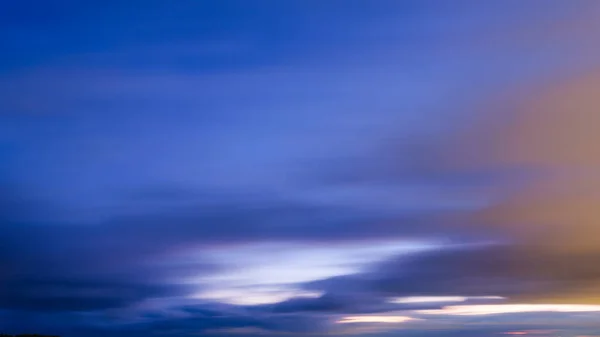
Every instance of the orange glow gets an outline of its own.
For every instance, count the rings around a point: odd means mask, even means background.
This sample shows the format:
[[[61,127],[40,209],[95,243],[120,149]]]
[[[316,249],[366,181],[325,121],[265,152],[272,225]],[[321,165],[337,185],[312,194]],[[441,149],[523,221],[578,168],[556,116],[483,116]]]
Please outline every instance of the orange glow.
[[[416,312],[423,314],[472,316],[475,315],[489,315],[511,313],[542,312],[600,312],[600,305],[564,305],[542,304],[501,304],[497,305],[475,305],[453,306],[448,306],[441,309],[429,310],[420,310]]]

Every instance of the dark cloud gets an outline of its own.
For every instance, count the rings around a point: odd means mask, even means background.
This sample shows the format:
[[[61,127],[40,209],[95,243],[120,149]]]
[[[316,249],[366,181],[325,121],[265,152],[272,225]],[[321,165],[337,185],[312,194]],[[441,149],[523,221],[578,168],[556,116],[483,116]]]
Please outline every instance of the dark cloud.
[[[51,279],[43,274],[39,274],[36,279],[13,277],[1,281],[0,304],[3,308],[8,309],[43,311],[86,311],[125,307],[146,299],[160,297],[185,295],[184,288],[173,285],[153,283],[146,283],[140,280],[105,280],[67,278],[57,279]]]
[[[238,203],[214,201],[208,205],[200,203],[200,207],[162,207],[165,211],[116,217],[100,224],[90,223],[70,224],[39,219],[40,207],[35,203],[27,203],[6,193],[1,213],[3,230],[0,234],[0,284],[3,290],[0,294],[0,306],[7,308],[46,310],[87,310],[123,307],[148,298],[180,295],[187,287],[175,285],[181,278],[214,272],[219,266],[202,260],[202,255],[191,261],[177,259],[176,254],[185,250],[217,245],[278,240],[323,241],[354,240],[368,232],[367,217],[363,221],[355,219],[350,215],[337,215],[341,210],[292,204],[243,201]],[[380,233],[371,232],[374,239],[386,232]],[[342,235],[344,228],[354,228]]]
[[[37,212],[44,213],[35,203],[29,203],[17,198],[10,199],[6,194],[0,217],[3,230],[0,234],[0,308],[45,311],[82,311],[124,307],[149,298],[182,295],[188,292],[187,286],[177,284],[177,279],[191,272],[198,273],[214,270],[215,266],[201,261],[165,263],[163,250],[157,250],[139,245],[131,237],[128,243],[120,246],[111,244],[120,233],[103,230],[95,225],[85,224],[72,225],[39,220]]]
[[[259,330],[272,333],[291,333],[322,332],[328,330],[329,320],[326,316],[317,316],[300,313],[279,313],[273,312],[264,307],[247,307],[215,303],[203,303],[199,304],[182,306],[174,308],[176,314],[167,314],[159,312],[143,316],[147,318],[141,322],[118,327],[117,330],[129,333],[146,333],[187,335],[201,333],[220,332],[227,333],[227,331],[236,329]]]
[[[310,313],[337,314],[369,314],[399,311],[437,309],[443,306],[444,302],[424,303],[391,303],[388,298],[376,292],[371,292],[366,290],[340,291],[338,286],[335,290],[330,290],[323,295],[317,298],[293,298],[285,301],[270,305],[258,306],[262,310],[266,310],[273,313]]]
[[[600,270],[597,263],[600,259],[599,255],[594,254],[582,255],[567,255],[533,251],[529,247],[517,244],[485,244],[444,249],[407,256],[402,256],[374,266],[367,272],[312,282],[305,285],[309,290],[330,291],[338,292],[342,289],[351,294],[364,293],[366,298],[409,296],[502,296],[514,301],[535,302],[556,302],[560,294],[573,292],[590,287],[600,282]]]

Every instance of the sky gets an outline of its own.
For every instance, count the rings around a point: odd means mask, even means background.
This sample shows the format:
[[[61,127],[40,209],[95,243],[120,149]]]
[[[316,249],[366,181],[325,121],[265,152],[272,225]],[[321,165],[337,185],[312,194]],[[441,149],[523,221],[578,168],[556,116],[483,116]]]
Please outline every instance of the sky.
[[[600,335],[600,159],[598,155],[600,110],[600,3],[595,0],[182,0],[76,1],[2,0],[0,6],[0,332],[53,334],[66,337],[311,336],[477,336],[524,335],[563,337]]]

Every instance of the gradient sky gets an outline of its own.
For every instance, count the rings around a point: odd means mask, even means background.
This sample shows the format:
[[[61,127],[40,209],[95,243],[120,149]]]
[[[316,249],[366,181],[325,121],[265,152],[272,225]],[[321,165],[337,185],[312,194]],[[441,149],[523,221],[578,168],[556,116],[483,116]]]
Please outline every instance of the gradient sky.
[[[171,336],[474,336],[524,335],[568,337],[600,335],[600,100],[600,2],[593,0],[188,0],[67,1],[2,0],[0,6],[0,333],[39,333],[78,337]]]

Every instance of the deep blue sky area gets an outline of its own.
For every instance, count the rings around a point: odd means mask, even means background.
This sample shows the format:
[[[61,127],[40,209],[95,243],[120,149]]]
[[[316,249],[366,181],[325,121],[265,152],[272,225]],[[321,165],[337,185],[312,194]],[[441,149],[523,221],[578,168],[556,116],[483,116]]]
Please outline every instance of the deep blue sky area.
[[[594,0],[276,0],[68,1],[0,0],[0,332],[53,334],[67,337],[186,336],[494,336],[506,334],[566,337],[600,335],[600,217],[595,206],[600,202],[596,126],[600,124],[600,48],[600,3]]]

